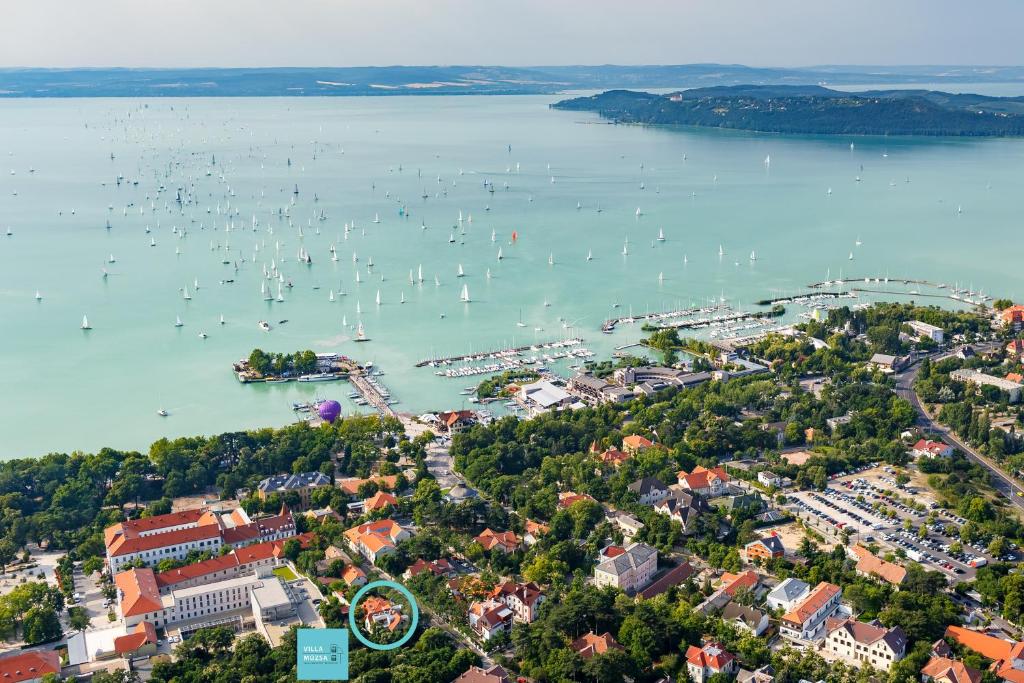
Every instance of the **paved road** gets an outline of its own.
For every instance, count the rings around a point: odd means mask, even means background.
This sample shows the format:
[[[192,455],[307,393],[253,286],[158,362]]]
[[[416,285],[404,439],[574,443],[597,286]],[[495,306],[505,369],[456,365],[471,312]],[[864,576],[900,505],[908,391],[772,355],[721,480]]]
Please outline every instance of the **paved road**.
[[[919,363],[914,365],[896,374],[896,393],[911,403],[918,415],[918,424],[926,430],[939,434],[942,441],[960,450],[967,457],[989,471],[991,485],[1011,502],[1010,503],[1024,511],[1024,489],[1015,480],[1005,473],[992,461],[964,442],[948,428],[932,419],[925,410],[913,388],[913,384],[920,370]],[[945,356],[934,354],[930,358],[939,359]],[[982,348],[988,345],[978,345]]]

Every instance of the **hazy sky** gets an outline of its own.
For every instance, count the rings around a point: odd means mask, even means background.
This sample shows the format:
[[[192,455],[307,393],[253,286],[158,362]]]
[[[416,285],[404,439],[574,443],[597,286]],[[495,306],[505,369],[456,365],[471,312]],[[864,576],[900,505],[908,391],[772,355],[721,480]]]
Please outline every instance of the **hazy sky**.
[[[713,62],[787,66],[826,64],[1023,64],[1024,54],[1019,35],[1024,22],[1024,0],[559,0],[7,0],[0,19],[0,66],[334,66],[410,64],[487,64],[492,65],[688,63]]]

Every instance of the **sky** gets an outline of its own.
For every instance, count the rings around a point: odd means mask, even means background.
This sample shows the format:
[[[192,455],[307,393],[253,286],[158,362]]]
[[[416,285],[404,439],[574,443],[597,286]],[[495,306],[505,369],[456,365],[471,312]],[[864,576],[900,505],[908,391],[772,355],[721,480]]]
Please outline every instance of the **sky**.
[[[469,64],[500,65],[741,63],[756,66],[807,66],[827,64],[1022,65],[1024,56],[1018,34],[1024,23],[1024,0],[708,0],[458,0],[13,0],[6,2],[0,22],[0,67],[186,67],[333,66]]]

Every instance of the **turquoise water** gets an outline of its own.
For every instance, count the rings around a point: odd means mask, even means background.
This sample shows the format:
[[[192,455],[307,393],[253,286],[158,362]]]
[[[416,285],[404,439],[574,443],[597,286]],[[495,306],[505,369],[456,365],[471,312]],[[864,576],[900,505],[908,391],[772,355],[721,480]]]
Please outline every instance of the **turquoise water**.
[[[923,278],[1024,299],[1019,250],[1020,185],[1024,177],[1024,141],[801,137],[605,125],[592,115],[548,110],[549,97],[392,97],[311,99],[7,100],[0,108],[0,372],[0,457],[107,446],[145,448],[154,438],[286,423],[294,419],[290,402],[325,395],[353,411],[347,383],[241,386],[229,366],[256,345],[271,351],[330,350],[373,361],[387,372],[382,378],[406,412],[459,407],[471,379],[446,379],[412,365],[422,358],[581,335],[600,358],[643,336],[637,324],[603,336],[598,325],[608,316],[701,304],[723,296],[738,307],[839,274]],[[263,301],[259,288],[272,257],[291,287],[283,303]],[[372,342],[351,342],[358,319]],[[409,272],[422,264],[425,282],[409,285]],[[296,262],[299,247],[310,253],[312,266]],[[178,188],[195,203],[177,209]],[[458,302],[462,283],[468,286],[472,304]],[[269,334],[257,328],[259,319],[274,324]],[[87,314],[93,330],[78,329]]]

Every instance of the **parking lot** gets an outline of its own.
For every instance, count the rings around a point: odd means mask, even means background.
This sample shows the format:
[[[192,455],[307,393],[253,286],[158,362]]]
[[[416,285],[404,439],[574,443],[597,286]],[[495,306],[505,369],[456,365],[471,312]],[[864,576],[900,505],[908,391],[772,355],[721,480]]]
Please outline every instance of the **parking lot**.
[[[883,487],[885,482],[874,483],[860,476],[834,480],[825,491],[798,491],[790,494],[792,511],[818,531],[837,537],[845,531],[851,533],[853,542],[876,543],[923,565],[928,569],[944,573],[952,581],[972,580],[977,568],[993,560],[980,541],[972,545],[963,542],[961,552],[954,552],[952,547],[958,540],[959,528],[965,521],[954,513],[940,509],[932,502],[927,506],[933,510],[934,521],[929,523],[928,514],[912,507],[890,490]],[[1018,556],[1015,552],[1000,559],[1013,560]],[[921,527],[927,531],[922,536]],[[904,528],[909,523],[912,529]]]

